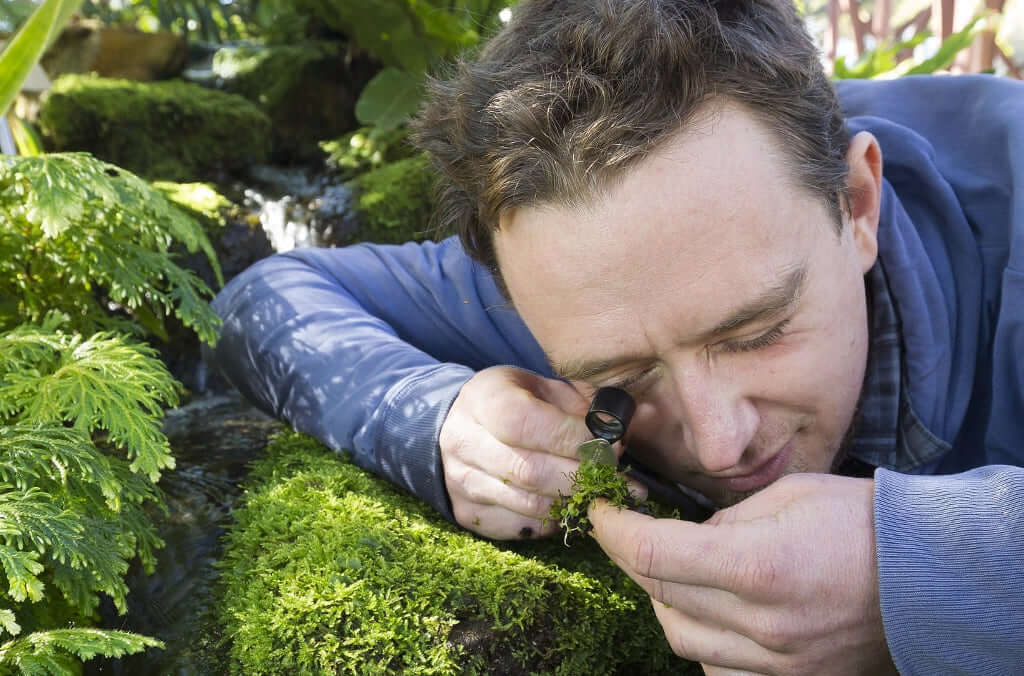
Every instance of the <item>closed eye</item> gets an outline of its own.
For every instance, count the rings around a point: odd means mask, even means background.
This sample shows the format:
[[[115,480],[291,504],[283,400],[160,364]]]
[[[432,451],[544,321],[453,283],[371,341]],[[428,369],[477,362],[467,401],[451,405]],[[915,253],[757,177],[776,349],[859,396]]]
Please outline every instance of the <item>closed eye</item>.
[[[725,341],[721,346],[724,351],[728,353],[736,353],[753,351],[766,348],[777,342],[784,334],[784,330],[790,322],[789,317],[766,332],[755,338],[749,340],[735,341]]]

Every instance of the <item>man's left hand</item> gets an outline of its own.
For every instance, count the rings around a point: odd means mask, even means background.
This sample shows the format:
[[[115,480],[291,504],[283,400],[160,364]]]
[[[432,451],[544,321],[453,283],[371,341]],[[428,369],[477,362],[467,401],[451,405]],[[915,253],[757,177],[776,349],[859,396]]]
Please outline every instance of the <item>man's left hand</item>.
[[[879,598],[873,522],[873,480],[800,473],[786,477],[701,524],[669,519],[655,519],[598,501],[590,508],[593,534],[608,555],[649,593],[657,616],[676,655],[704,664],[706,673],[803,674],[876,674],[894,672],[883,630]]]

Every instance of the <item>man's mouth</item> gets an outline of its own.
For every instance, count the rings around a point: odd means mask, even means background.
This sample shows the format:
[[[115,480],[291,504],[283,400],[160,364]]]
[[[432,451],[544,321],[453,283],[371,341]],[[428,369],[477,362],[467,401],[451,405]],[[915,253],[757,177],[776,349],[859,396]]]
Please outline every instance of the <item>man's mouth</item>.
[[[789,463],[789,459],[792,449],[792,440],[786,444],[776,454],[769,458],[751,472],[746,474],[714,479],[715,483],[732,492],[743,493],[757,490],[772,483],[783,474]]]

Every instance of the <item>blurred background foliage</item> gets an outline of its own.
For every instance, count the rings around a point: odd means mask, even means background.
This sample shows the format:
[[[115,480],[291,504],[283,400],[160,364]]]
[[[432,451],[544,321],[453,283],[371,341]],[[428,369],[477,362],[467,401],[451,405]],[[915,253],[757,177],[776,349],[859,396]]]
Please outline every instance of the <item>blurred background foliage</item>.
[[[399,126],[418,106],[425,74],[462,50],[474,47],[506,17],[514,0],[216,0],[84,0],[80,10],[82,16],[102,21],[105,25],[130,26],[144,32],[168,31],[183,36],[192,44],[249,43],[263,45],[288,45],[310,40],[337,40],[347,44],[348,58],[369,57],[379,68],[363,88],[354,112],[359,122],[385,132]],[[1024,44],[1024,0],[794,0],[820,43],[826,65],[836,78],[883,77],[932,72],[989,72],[1021,78]],[[31,0],[0,0],[0,31],[10,31],[24,21],[35,5]]]

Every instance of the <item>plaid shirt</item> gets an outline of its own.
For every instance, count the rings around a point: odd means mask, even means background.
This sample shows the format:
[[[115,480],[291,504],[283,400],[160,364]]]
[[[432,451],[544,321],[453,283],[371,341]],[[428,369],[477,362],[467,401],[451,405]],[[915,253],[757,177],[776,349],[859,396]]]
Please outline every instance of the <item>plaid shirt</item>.
[[[899,319],[891,297],[885,274],[880,261],[876,262],[865,277],[869,308],[870,336],[869,355],[862,392],[854,422],[848,460],[840,469],[840,473],[868,475],[875,466],[902,472],[919,473],[927,471],[928,465],[950,450],[949,444],[937,438],[923,426],[914,412],[904,384],[903,354]]]

